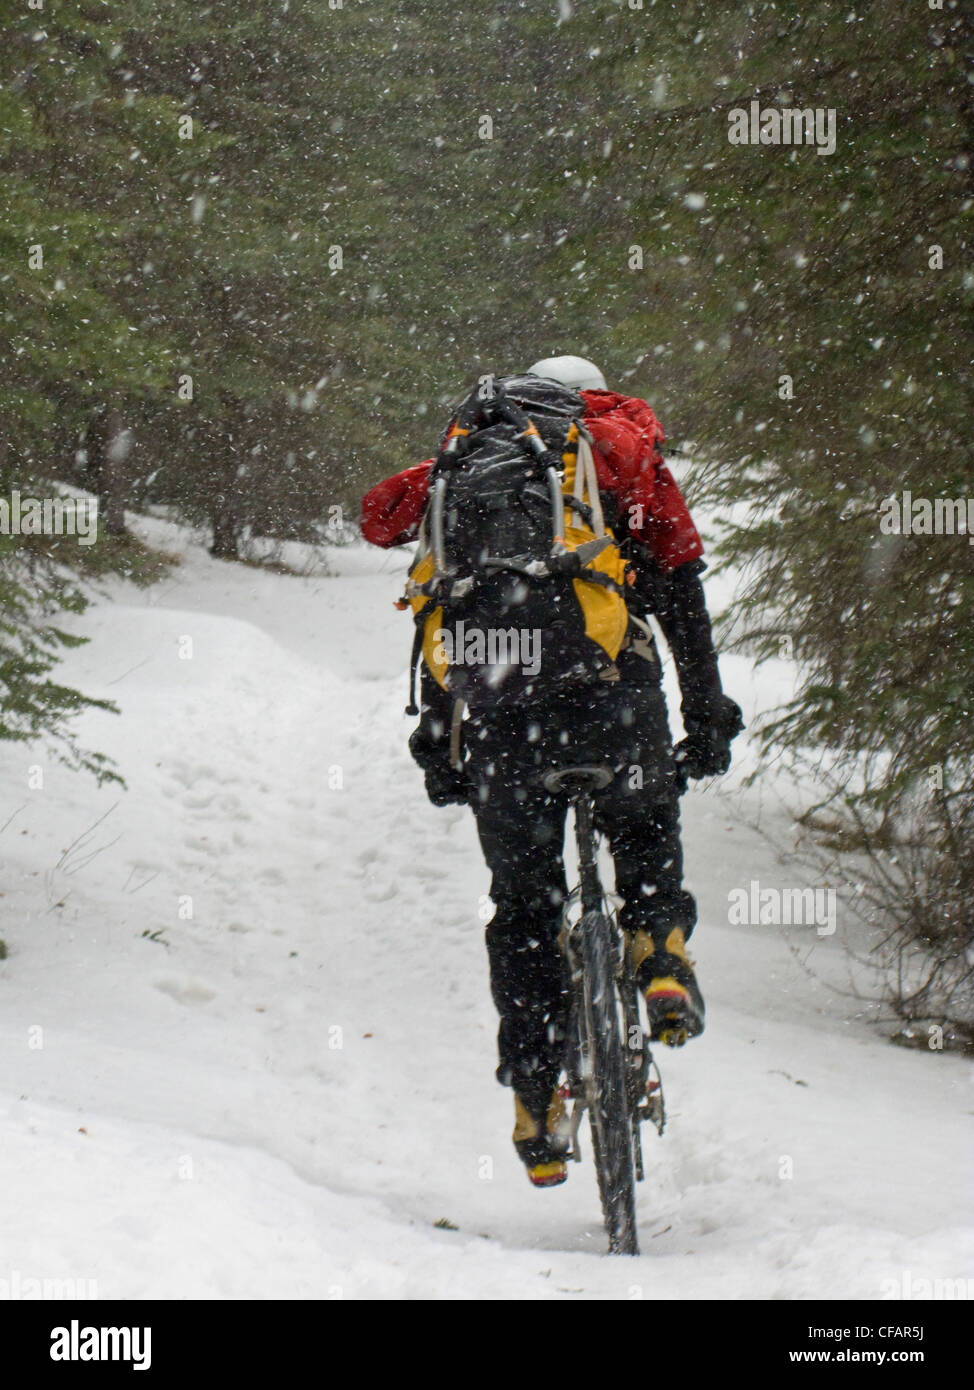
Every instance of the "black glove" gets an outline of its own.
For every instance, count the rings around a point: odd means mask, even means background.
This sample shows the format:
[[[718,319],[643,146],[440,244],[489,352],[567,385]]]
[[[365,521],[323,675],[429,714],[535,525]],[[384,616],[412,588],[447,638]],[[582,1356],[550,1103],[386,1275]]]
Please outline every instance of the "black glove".
[[[427,795],[433,806],[443,807],[452,804],[468,804],[470,787],[465,769],[450,766],[449,738],[435,739],[429,729],[421,722],[408,740],[411,755],[424,772]]]
[[[721,775],[728,771],[731,761],[730,743],[744,728],[741,711],[735,702],[722,693],[712,703],[712,709],[706,720],[683,716],[687,737],[674,748],[678,789],[681,794],[686,791],[689,780]]]

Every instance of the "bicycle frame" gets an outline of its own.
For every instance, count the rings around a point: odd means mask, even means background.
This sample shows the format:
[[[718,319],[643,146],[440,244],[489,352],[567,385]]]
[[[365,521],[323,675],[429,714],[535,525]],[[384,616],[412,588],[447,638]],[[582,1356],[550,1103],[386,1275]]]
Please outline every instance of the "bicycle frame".
[[[643,1181],[644,1171],[640,1126],[649,1119],[661,1135],[666,1122],[661,1079],[639,1014],[638,993],[623,935],[613,910],[608,906],[598,873],[598,843],[592,794],[609,783],[613,772],[606,767],[579,767],[551,773],[544,779],[547,790],[567,794],[574,811],[581,885],[572,898],[579,898],[582,911],[578,923],[571,924],[566,916],[564,943],[572,975],[574,995],[566,1063],[569,1093],[574,1101],[570,1124],[571,1157],[581,1162],[579,1131],[585,1109],[590,1111],[595,1157],[611,1253],[638,1254],[631,1191],[632,1180]],[[621,1099],[614,1102],[615,1123],[628,1126],[631,1140],[631,1168],[623,1183],[629,1189],[628,1209],[620,1223],[617,1198],[607,1202],[608,1170],[612,1166],[600,1151],[599,1129],[606,1124],[605,1086],[610,1085],[608,1078],[594,1075],[595,1054],[602,1055],[625,1095],[623,1119]],[[593,982],[586,978],[585,959],[592,956],[591,935],[599,936],[605,946],[607,929],[611,958],[605,983],[618,1003],[608,1005],[607,1026],[623,1052],[621,1084],[612,1048],[606,1053],[604,1042],[591,1036]],[[616,1137],[613,1171],[618,1172],[620,1142]],[[599,995],[600,1007],[607,1007]]]
[[[572,799],[579,861],[579,888],[583,919],[586,912],[603,912],[612,922],[619,936],[620,958],[618,984],[625,1022],[625,1045],[630,1065],[627,1069],[634,1115],[639,1115],[634,1127],[637,1181],[644,1180],[640,1123],[648,1120],[661,1136],[664,1132],[666,1119],[661,1077],[640,1019],[637,988],[622,930],[618,925],[615,911],[609,906],[598,874],[597,855],[598,836],[594,826],[594,810],[589,793],[582,793]],[[572,1114],[572,1153],[576,1161],[580,1161],[576,1134],[586,1105],[583,1101],[577,1120]],[[570,932],[566,944],[571,963]],[[578,982],[573,969],[573,981],[577,988]]]

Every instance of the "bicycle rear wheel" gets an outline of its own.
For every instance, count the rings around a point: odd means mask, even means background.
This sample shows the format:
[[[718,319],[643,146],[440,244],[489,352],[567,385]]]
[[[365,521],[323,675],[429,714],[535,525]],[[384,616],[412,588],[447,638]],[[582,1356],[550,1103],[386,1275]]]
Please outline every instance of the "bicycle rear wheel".
[[[612,924],[602,912],[585,912],[575,934],[583,964],[583,1015],[580,1019],[583,1056],[587,1058],[586,1076],[594,1152],[602,1208],[611,1254],[639,1254],[635,1213],[635,1186],[633,1129],[629,1106],[616,981],[616,941]]]

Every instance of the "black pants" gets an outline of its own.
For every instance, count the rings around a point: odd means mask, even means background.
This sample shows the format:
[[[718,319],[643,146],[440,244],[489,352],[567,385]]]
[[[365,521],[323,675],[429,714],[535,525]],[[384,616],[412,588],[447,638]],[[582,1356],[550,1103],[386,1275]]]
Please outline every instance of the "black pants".
[[[696,902],[682,887],[682,853],[670,736],[664,700],[659,687],[619,682],[538,707],[472,717],[466,727],[474,809],[482,848],[492,875],[491,895],[497,910],[486,931],[492,993],[500,1018],[498,1079],[526,1096],[549,1097],[563,1060],[569,993],[566,963],[557,943],[567,891],[563,859],[567,799],[546,792],[540,777],[551,767],[582,763],[609,763],[615,774],[612,782],[594,797],[597,828],[607,837],[615,863],[616,889],[625,902],[619,918],[626,931],[666,932],[677,924],[689,935],[696,920]]]

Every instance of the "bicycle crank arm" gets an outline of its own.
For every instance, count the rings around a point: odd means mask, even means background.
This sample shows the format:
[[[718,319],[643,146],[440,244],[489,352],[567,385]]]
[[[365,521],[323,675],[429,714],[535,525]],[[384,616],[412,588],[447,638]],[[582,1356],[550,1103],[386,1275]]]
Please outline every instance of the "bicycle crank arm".
[[[582,1161],[579,1138],[579,1130],[582,1117],[586,1107],[585,1102],[580,1099],[576,1099],[573,1105],[570,1122],[571,1155],[574,1162],[578,1163]]]

